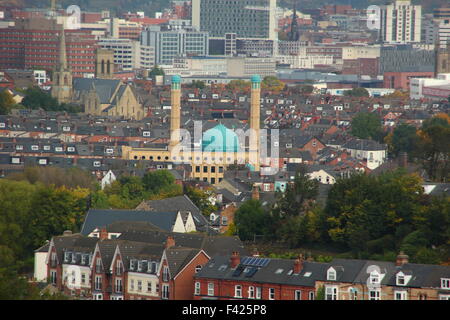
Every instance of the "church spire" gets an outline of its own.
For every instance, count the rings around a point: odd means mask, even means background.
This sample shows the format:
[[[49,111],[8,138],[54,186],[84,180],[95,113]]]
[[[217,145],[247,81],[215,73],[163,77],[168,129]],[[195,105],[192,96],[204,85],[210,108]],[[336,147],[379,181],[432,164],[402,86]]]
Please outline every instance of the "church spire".
[[[299,40],[298,25],[297,20],[296,5],[296,1],[294,1],[293,13],[290,31],[289,36],[289,40],[292,41],[297,41]]]
[[[68,67],[66,49],[66,44],[64,28],[61,29],[61,34],[59,38],[59,60],[57,66],[57,70],[60,71],[65,71],[69,69]]]

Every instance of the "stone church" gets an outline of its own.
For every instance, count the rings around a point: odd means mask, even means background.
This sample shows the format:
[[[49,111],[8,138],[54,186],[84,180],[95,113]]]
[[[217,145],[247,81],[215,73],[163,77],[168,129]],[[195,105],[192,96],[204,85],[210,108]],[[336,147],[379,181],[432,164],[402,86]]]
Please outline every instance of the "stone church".
[[[65,37],[63,29],[60,37],[59,62],[53,74],[53,84],[51,94],[57,99],[59,103],[73,103],[85,106],[85,113],[100,116],[121,116],[127,119],[140,120],[146,116],[145,109],[132,85],[124,83],[120,80],[112,79],[113,67],[112,55],[104,50],[98,49],[96,78],[78,78],[72,79],[72,74],[71,69],[67,62]]]

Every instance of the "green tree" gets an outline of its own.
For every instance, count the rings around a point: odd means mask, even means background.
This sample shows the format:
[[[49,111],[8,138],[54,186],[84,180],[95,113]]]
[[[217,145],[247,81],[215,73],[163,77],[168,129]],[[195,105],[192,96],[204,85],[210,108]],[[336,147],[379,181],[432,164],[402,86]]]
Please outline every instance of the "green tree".
[[[162,68],[161,68],[156,65],[155,65],[149,73],[149,77],[153,77],[161,75],[162,76],[166,75],[165,74]]]
[[[359,138],[364,139],[375,139],[379,138],[381,131],[381,120],[377,114],[373,113],[362,112],[357,114],[351,121],[351,134]]]
[[[174,176],[169,171],[164,169],[165,170],[159,170],[147,172],[144,176],[142,180],[143,185],[146,191],[148,191],[153,194],[155,194],[174,184],[175,180]]]
[[[227,89],[232,91],[235,92],[248,92],[250,89],[251,85],[250,81],[240,80],[231,80],[226,86]]]
[[[268,226],[270,222],[270,217],[261,205],[259,201],[251,199],[244,202],[235,213],[235,221],[237,232],[241,240],[253,240],[255,236],[258,236],[266,234]]]
[[[431,179],[446,182],[449,177],[450,165],[449,167],[450,149],[450,144],[445,142],[450,141],[450,121],[446,115],[444,116],[437,116],[425,121],[421,129],[418,134],[419,136],[419,141],[417,147],[418,155],[422,162],[423,167]]]
[[[408,152],[406,153],[411,154],[416,150],[416,146],[419,138],[416,132],[416,128],[407,124],[401,124],[395,128],[393,132],[392,139],[391,151],[394,156],[398,156],[399,152]]]
[[[346,96],[359,97],[369,97],[369,92],[364,88],[352,88],[354,89],[344,91],[344,95]]]
[[[47,93],[37,87],[32,87],[25,90],[25,96],[21,104],[30,109],[37,109],[41,108],[45,110],[53,111],[58,109],[59,105],[58,101]]]
[[[0,115],[4,115],[8,114],[11,110],[15,102],[12,96],[7,90],[4,90],[0,92]]]
[[[201,210],[202,214],[203,214],[208,217],[211,213],[217,210],[218,210],[218,208],[215,204],[211,202],[211,198],[213,194],[212,190],[203,190],[195,188],[188,186],[185,191],[185,193],[197,207]]]
[[[266,76],[263,80],[261,84],[261,88],[268,91],[273,91],[278,92],[283,90],[285,86],[285,84],[276,77],[274,76]]]
[[[278,191],[276,196],[277,200],[274,208],[274,212],[281,217],[288,216],[295,216],[303,213],[306,207],[311,201],[315,199],[318,194],[318,181],[314,179],[310,179],[306,171],[306,167],[302,166],[296,173],[293,183],[287,184],[285,192]]]

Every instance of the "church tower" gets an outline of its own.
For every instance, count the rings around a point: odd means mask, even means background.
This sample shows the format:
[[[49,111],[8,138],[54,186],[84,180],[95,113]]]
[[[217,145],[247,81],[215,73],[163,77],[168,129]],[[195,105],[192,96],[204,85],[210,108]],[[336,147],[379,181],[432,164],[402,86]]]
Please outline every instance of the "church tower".
[[[72,98],[72,73],[70,68],[67,63],[66,46],[65,35],[64,28],[62,28],[60,37],[59,38],[60,41],[59,46],[59,60],[55,70],[53,74],[53,84],[51,93],[53,97],[57,99],[59,103],[67,103],[71,102]]]
[[[251,91],[250,114],[250,126],[251,132],[250,137],[249,156],[251,165],[253,166],[255,171],[259,171],[260,163],[260,151],[259,153],[260,145],[260,107],[261,85],[261,79],[259,75],[253,75],[251,78]]]
[[[113,78],[114,66],[114,53],[112,50],[102,49],[100,48],[96,50],[96,78],[107,79],[111,79]]]
[[[178,75],[173,75],[171,82],[171,102],[170,125],[170,140],[169,149],[171,149],[179,143],[180,139],[180,135],[179,131],[180,127],[180,120],[181,98],[181,77]]]

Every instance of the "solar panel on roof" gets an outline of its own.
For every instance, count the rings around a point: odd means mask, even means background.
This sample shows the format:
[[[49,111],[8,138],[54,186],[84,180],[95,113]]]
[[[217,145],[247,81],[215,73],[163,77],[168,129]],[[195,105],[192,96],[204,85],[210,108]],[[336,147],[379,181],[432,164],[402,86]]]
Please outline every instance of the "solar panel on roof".
[[[258,270],[258,268],[254,267],[253,267],[246,273],[245,277],[252,277]]]
[[[240,276],[240,275],[244,269],[245,267],[243,265],[239,265],[235,271],[234,271],[232,275],[233,277],[237,277]]]

